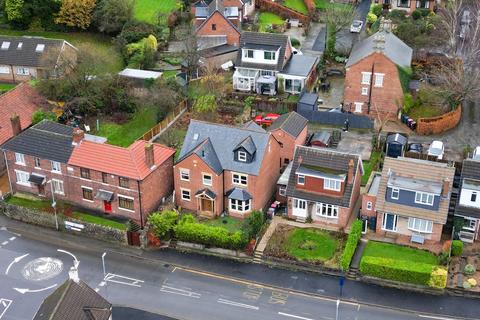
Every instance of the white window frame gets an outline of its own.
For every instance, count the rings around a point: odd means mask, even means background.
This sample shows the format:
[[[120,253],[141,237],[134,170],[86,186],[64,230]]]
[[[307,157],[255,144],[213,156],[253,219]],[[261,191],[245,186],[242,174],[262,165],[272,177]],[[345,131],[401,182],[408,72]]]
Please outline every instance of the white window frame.
[[[26,76],[30,75],[30,69],[25,67],[17,67],[16,70],[16,74],[18,75],[22,75]]]
[[[371,76],[371,72],[364,72],[360,73],[362,74],[361,84],[365,84],[369,85],[370,84]]]
[[[323,203],[317,203],[319,202],[316,203],[315,214],[318,216],[325,218],[334,219],[338,219],[339,207],[335,205]]]
[[[297,184],[300,185],[305,185],[305,175],[302,174],[298,174],[297,177]]]
[[[181,188],[180,190],[181,198],[184,201],[191,201],[191,191],[188,189]],[[185,191],[185,195],[184,193]],[[188,193],[188,197],[187,195]]]
[[[465,223],[462,229],[470,231],[476,231],[477,219],[465,217],[463,217]],[[472,223],[473,221],[473,225],[472,227]]]
[[[361,90],[361,95],[368,95],[368,89],[370,88],[366,87],[362,87]]]
[[[52,179],[51,181],[54,192],[54,193],[64,195],[64,182],[61,180],[56,179]],[[83,196],[83,193],[82,194]]]
[[[363,108],[363,102],[354,102],[355,109],[354,110],[355,113],[361,113]]]
[[[277,60],[276,59],[276,52],[274,51],[264,51],[263,56],[264,60],[271,61]],[[270,54],[270,58],[266,58],[267,54]]]
[[[247,153],[244,151],[238,151],[237,156],[238,154],[238,161],[245,162],[247,162]]]
[[[400,199],[399,198],[400,191],[399,188],[392,188],[391,193],[391,199],[396,200]],[[396,194],[396,196],[393,195]]]
[[[212,186],[213,182],[213,176],[211,174],[207,174],[203,173],[202,176],[202,181],[204,185],[208,186]],[[210,178],[206,180],[205,177],[209,177]]]
[[[229,199],[229,210],[237,212],[241,212],[243,213],[247,212],[251,210],[251,199],[245,200]]]
[[[57,161],[51,161],[52,172],[57,173],[61,173],[61,163]],[[57,166],[58,164],[58,168]]]
[[[372,201],[368,201],[366,206],[366,210],[371,211],[373,209],[373,205]]]
[[[25,155],[21,153],[17,153],[16,151],[15,156],[15,164],[20,165],[21,165],[25,166],[26,164],[25,159]]]
[[[382,226],[382,230],[386,231],[395,232],[397,231],[398,216],[394,214],[390,213],[384,213],[383,215]],[[389,229],[386,229],[386,220],[387,222],[386,216],[389,215],[394,216],[394,226],[393,224],[394,229],[393,230]]]
[[[29,181],[30,174],[27,172],[19,170],[15,170],[16,178],[16,183],[19,185],[30,187],[31,187],[31,185]],[[23,177],[22,176],[26,179],[19,179],[19,177]]]
[[[232,184],[244,186],[247,186],[248,184],[248,175],[246,175],[238,173],[232,173]]]
[[[181,169],[179,170],[180,172],[180,179],[183,181],[190,181],[190,170],[186,169]]]
[[[476,203],[478,199],[478,192],[474,191],[472,191],[470,195],[470,202]],[[475,199],[473,201],[472,199],[475,195]]]
[[[82,200],[88,202],[94,202],[95,195],[94,197],[93,193],[93,188],[85,186],[81,186],[82,192]],[[92,195],[93,199],[92,200],[84,198],[83,195],[83,189],[91,190],[92,191]]]
[[[408,229],[414,231],[414,232],[425,233],[432,233],[433,229],[433,222],[429,220],[422,219],[413,217],[409,217],[408,224]]]
[[[286,186],[280,186],[279,189],[279,195],[282,196],[286,196]]]
[[[120,206],[120,198],[127,199],[127,200],[131,200],[133,201],[134,209],[135,207],[135,202],[134,204],[135,199],[132,197],[119,194],[117,195],[118,201],[118,209],[121,210],[131,212],[135,212],[135,210],[133,210],[126,208]]]
[[[35,168],[41,168],[41,159],[38,157],[34,157],[34,164]]]
[[[293,204],[293,208],[302,210],[306,210],[307,204],[306,200],[294,198]]]
[[[244,57],[249,59],[253,59],[255,55],[254,54],[254,50],[250,49],[245,49],[244,52]],[[250,57],[249,55],[250,51],[252,56]]]
[[[379,73],[375,73],[375,77],[374,84],[375,87],[383,87],[384,78],[385,74]]]
[[[341,189],[341,180],[334,179],[324,178],[324,188],[325,190],[340,191]]]
[[[0,74],[10,74],[10,67],[6,66],[0,66]]]
[[[434,198],[435,198],[434,194],[423,192],[417,192],[419,191],[415,192],[415,203],[424,205],[433,206],[434,204]],[[425,195],[426,197],[427,198],[423,199]]]

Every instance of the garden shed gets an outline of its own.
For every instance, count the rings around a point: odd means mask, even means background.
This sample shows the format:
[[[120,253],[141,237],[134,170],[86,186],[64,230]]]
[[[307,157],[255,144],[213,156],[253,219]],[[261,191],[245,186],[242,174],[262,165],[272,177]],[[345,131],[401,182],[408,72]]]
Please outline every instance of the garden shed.
[[[392,133],[388,135],[387,134],[386,143],[386,150],[385,152],[387,157],[392,157],[396,158],[400,156],[403,156],[407,146],[408,138],[404,135],[397,133]]]
[[[310,144],[311,146],[320,147],[327,147],[330,145],[331,139],[332,136],[330,132],[325,130],[315,132],[312,136],[310,140]]]
[[[318,96],[317,94],[309,93],[303,93],[300,98],[297,104],[297,112],[308,111],[317,111],[317,104]]]

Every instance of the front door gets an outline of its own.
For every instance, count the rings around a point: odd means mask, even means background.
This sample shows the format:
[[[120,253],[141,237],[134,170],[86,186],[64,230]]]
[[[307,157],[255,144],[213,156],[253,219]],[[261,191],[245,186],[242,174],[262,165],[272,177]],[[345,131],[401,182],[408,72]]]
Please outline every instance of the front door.
[[[112,205],[110,201],[105,201],[104,199],[104,211],[107,213],[111,213],[112,211]]]
[[[41,196],[45,196],[45,185],[41,184],[39,185],[38,186],[38,195]]]
[[[202,211],[209,212],[213,212],[213,201],[208,199],[203,198],[202,197],[201,202]]]

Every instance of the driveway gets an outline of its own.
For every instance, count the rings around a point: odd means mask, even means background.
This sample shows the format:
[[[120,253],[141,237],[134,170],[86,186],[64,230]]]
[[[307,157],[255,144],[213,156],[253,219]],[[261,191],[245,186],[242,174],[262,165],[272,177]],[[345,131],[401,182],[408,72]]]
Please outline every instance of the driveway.
[[[336,51],[345,54],[349,54],[354,44],[365,37],[366,37],[365,27],[366,21],[366,17],[369,11],[371,0],[364,0],[356,7],[356,15],[355,19],[360,20],[364,22],[364,26],[361,33],[359,34],[354,33],[350,33],[349,27],[341,31],[337,34]]]
[[[326,35],[326,28],[325,24],[312,22],[310,26],[310,30],[306,38],[302,44],[302,49],[301,47],[302,52],[312,55],[322,55],[324,51],[325,47]]]

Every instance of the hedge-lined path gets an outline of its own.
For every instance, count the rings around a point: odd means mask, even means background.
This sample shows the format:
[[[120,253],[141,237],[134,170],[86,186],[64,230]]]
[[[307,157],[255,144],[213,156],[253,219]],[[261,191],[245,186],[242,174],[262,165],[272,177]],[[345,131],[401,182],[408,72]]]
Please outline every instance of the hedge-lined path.
[[[360,241],[357,247],[354,255],[351,262],[350,269],[353,271],[358,271],[360,264],[360,262],[368,240],[364,239],[360,239]]]

